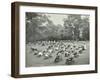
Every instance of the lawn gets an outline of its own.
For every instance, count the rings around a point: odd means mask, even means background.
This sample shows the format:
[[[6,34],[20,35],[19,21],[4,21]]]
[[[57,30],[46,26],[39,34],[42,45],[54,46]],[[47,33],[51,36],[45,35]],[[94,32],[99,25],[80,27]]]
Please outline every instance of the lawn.
[[[52,57],[51,57],[47,59],[44,58],[44,56],[40,56],[40,57],[36,55],[34,55],[34,53],[32,49],[30,48],[35,48],[42,52],[45,50],[47,50],[48,46],[51,46],[49,44],[47,45],[41,46],[41,42],[40,44],[39,44],[30,43],[26,44],[26,57],[25,55],[26,59],[26,67],[35,67],[39,66],[37,67],[42,66],[50,66],[63,65],[67,65],[68,67],[68,64],[66,64],[66,57],[64,56],[62,56],[62,60],[56,63],[54,62],[56,57],[56,52],[52,53]],[[80,65],[89,64],[89,41],[64,41],[64,45],[69,45],[67,44],[73,45],[74,44],[78,46],[82,45],[84,43],[86,45],[86,49],[83,51],[81,52],[83,53],[79,54],[79,56],[74,58],[74,62],[70,65]],[[48,41],[47,43],[49,43]]]

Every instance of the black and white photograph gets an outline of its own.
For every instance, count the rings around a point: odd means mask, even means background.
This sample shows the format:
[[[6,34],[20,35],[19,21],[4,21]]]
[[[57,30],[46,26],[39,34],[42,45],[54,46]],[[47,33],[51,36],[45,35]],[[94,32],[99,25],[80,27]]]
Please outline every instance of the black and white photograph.
[[[12,61],[12,76],[17,77],[31,77],[46,76],[63,75],[76,74],[93,73],[97,73],[97,7],[93,6],[86,6],[70,5],[52,4],[36,3],[18,2],[14,2],[16,3],[12,3],[12,57],[11,55]]]
[[[78,14],[66,14],[48,13],[41,13],[27,12],[25,13],[26,21],[26,67],[47,66],[52,66],[67,65],[65,66],[72,65],[80,65],[89,64],[90,62],[90,55],[89,57],[90,51],[90,38],[89,34],[90,28],[90,15]]]

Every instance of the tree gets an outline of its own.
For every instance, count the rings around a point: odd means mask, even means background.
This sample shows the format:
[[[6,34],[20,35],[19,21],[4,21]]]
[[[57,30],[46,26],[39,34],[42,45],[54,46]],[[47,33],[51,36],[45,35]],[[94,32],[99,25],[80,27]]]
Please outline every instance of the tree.
[[[64,26],[69,35],[68,36],[69,39],[76,40],[80,40],[80,34],[82,30],[82,36],[85,36],[81,38],[84,38],[84,40],[87,40],[88,37],[89,39],[89,17],[88,16],[76,15],[71,14],[69,15],[68,16],[65,20],[64,18]],[[85,39],[85,38],[86,38],[87,39]]]
[[[82,39],[85,40],[89,40],[89,25],[90,27],[89,22],[89,16],[86,16],[82,19],[81,28],[83,28],[82,33]]]
[[[77,15],[70,14],[66,15],[66,18],[64,18],[64,24],[62,25],[58,23],[59,24],[55,25],[53,20],[50,20],[50,17],[52,17],[47,14],[43,13],[39,13],[27,12],[26,15],[26,42],[31,42],[39,40],[62,40],[60,39],[69,40],[89,40],[89,16]]]
[[[48,20],[47,19],[46,15],[37,13],[28,12],[27,14],[26,12],[26,41],[28,42],[32,41],[30,42],[37,40],[41,38],[41,31],[43,30],[39,29],[43,23],[44,23]]]

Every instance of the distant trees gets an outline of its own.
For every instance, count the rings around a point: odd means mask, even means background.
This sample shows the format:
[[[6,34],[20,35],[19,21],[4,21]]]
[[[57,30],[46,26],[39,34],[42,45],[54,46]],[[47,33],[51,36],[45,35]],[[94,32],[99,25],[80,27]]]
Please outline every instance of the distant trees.
[[[64,24],[62,24],[62,25],[58,23],[58,25],[54,25],[54,22],[48,18],[51,17],[46,14],[40,13],[38,13],[26,12],[26,42],[32,42],[38,40],[58,40],[62,39],[71,40],[89,40],[89,16],[75,15],[69,14],[71,15],[66,15],[66,18],[64,18]]]
[[[26,13],[26,41],[28,42],[36,40],[43,38],[45,38],[42,36],[45,36],[41,34],[41,31],[45,31],[43,30],[46,29],[41,27],[42,24],[47,22],[47,18],[46,15],[34,13],[29,12],[31,13]]]
[[[68,39],[75,40],[89,40],[89,17],[88,16],[76,15],[71,14],[69,15],[68,16],[65,20],[64,18],[64,26],[66,30],[68,33],[66,33],[70,35],[66,36]]]

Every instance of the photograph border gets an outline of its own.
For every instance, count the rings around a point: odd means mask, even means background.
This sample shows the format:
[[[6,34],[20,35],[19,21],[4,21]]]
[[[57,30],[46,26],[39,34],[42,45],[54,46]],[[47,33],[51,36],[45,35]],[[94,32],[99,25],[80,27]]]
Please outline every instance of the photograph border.
[[[11,76],[17,78],[29,77],[33,77],[48,76],[52,76],[65,75],[80,74],[93,73],[97,73],[98,69],[97,71],[97,55],[98,57],[97,52],[97,48],[98,50],[97,43],[98,45],[97,41],[97,36],[98,36],[97,32],[98,34],[97,29],[98,31],[97,24],[98,24],[97,21],[97,12],[98,14],[97,9],[97,7],[95,6],[87,6],[73,5],[69,5],[55,4],[39,3],[23,2],[13,2],[11,5]],[[69,8],[78,9],[82,9],[95,10],[95,70],[84,71],[80,71],[66,72],[57,72],[51,73],[35,74],[27,74],[23,75],[25,74],[21,75],[19,73],[20,68],[19,65],[20,67],[19,62],[20,62],[19,57],[20,57],[19,54],[20,56],[19,49],[20,51],[19,46],[20,45],[19,42],[20,38],[19,40],[20,31],[19,28],[20,30],[19,26],[20,28],[19,23],[20,25],[19,14],[20,16],[19,11],[19,7],[21,6],[35,6],[44,7],[48,7],[63,8]]]

